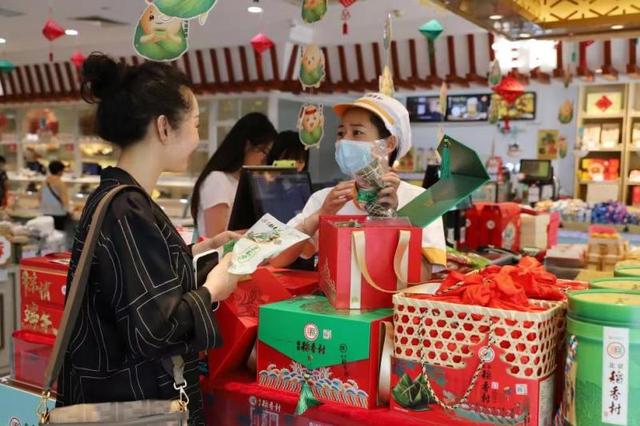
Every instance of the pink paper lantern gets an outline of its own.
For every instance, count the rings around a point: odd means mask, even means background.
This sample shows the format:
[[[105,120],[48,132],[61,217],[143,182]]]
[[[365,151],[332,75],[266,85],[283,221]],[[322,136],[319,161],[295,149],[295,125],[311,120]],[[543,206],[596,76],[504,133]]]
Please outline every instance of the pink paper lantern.
[[[251,41],[252,46],[257,53],[261,54],[265,51],[269,50],[274,44],[272,40],[262,33],[259,33],[252,38]]]
[[[48,19],[45,24],[42,30],[43,36],[49,40],[49,41],[53,41],[61,36],[65,35],[65,29],[60,26],[57,22],[52,19]]]

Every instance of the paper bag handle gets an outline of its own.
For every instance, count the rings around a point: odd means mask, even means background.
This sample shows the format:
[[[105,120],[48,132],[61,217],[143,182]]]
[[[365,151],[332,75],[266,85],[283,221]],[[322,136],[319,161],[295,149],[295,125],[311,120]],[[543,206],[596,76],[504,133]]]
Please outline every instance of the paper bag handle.
[[[418,285],[427,283],[428,281],[412,283],[408,281],[408,277],[402,272],[402,262],[409,249],[409,244],[411,237],[411,232],[408,230],[400,230],[398,242],[393,262],[394,270],[397,280],[401,283],[401,288],[396,290],[391,290],[385,289],[378,285],[373,279],[368,269],[366,259],[366,243],[365,232],[361,230],[352,232],[352,249],[355,253],[356,261],[363,277],[368,284],[378,291],[389,294],[394,294],[410,286]]]

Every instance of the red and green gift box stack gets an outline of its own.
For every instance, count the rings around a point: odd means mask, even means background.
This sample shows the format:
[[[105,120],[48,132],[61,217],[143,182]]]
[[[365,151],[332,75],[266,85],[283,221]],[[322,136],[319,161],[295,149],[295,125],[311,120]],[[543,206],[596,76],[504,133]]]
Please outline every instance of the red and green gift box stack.
[[[321,402],[333,402],[363,408],[371,408],[380,405],[379,382],[381,358],[385,333],[383,322],[391,320],[392,314],[391,308],[369,311],[337,311],[323,296],[302,296],[289,300],[261,306],[259,315],[257,376],[259,384],[278,391],[300,395],[306,386],[314,397]]]

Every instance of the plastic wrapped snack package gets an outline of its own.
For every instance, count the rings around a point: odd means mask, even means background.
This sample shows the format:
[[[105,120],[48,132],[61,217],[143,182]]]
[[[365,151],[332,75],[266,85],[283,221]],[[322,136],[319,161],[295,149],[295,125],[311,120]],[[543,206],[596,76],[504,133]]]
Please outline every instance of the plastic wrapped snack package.
[[[386,142],[383,140],[375,141],[369,155],[361,168],[353,176],[356,182],[357,192],[357,201],[360,208],[366,211],[371,217],[396,217],[395,210],[378,203],[378,193],[384,186],[383,177],[389,171],[388,162],[388,155],[386,151]]]
[[[233,255],[229,272],[235,275],[247,275],[251,274],[265,261],[278,255],[288,248],[309,238],[307,235],[299,231],[280,222],[269,214],[265,214],[260,220],[253,225],[241,239],[237,241],[233,247]]]

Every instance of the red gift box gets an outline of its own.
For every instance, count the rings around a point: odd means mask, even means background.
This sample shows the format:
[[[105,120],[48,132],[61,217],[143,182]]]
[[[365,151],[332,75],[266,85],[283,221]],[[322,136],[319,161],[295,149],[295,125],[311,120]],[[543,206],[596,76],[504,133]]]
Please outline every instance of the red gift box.
[[[64,308],[57,308],[47,304],[42,304],[30,301],[25,303],[21,303],[21,329],[52,336],[56,336],[64,312]]]
[[[32,302],[50,305],[61,309],[64,307],[65,299],[67,275],[69,267],[70,253],[57,253],[44,256],[24,259],[20,261],[20,291],[23,310],[26,305]]]
[[[519,205],[515,203],[510,203],[495,203],[484,205],[482,213],[482,221],[484,225],[484,229],[480,229],[481,234],[487,237],[483,245],[488,245],[517,252],[520,248],[520,228],[521,218],[520,220],[521,209]]]
[[[238,287],[228,299],[220,303],[216,316],[222,341],[222,346],[208,351],[208,380],[213,380],[240,367],[245,364],[254,345],[256,340],[258,320],[258,310],[260,305],[287,299],[292,296],[274,276],[271,272],[264,268],[259,268],[249,280],[238,283]]]
[[[635,207],[640,207],[640,186],[634,186],[632,192],[632,206]]]
[[[286,290],[294,296],[303,295],[310,295],[316,293],[319,289],[319,273],[316,271],[307,271],[283,269],[266,269],[271,272],[274,276]]]
[[[482,223],[482,213],[485,203],[474,203],[470,208],[465,211],[465,222],[466,220],[464,237],[459,245],[459,249],[471,250],[475,250],[484,244],[483,233],[479,230]]]
[[[53,336],[21,330],[12,333],[13,341],[13,367],[12,375],[14,380],[24,383],[39,387],[43,386],[45,370],[47,366],[55,341]]]
[[[320,273],[320,286],[333,306],[339,309],[373,309],[392,307],[392,293],[407,287],[407,282],[419,282],[421,278],[422,258],[422,229],[414,227],[402,220],[367,221],[365,216],[328,216],[320,218],[319,237],[319,255],[318,266]],[[356,221],[361,227],[348,226]]]

